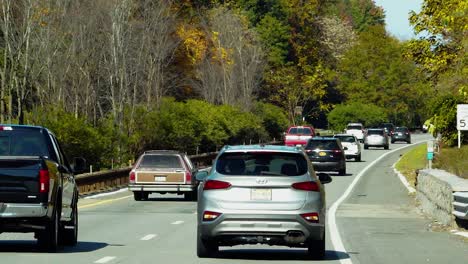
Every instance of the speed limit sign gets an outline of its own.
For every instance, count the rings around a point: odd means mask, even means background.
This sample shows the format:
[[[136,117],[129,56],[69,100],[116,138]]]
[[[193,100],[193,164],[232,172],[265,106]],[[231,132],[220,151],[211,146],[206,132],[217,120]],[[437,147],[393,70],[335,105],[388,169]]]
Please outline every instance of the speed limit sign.
[[[457,105],[457,130],[464,131],[468,131],[468,104],[461,104]]]

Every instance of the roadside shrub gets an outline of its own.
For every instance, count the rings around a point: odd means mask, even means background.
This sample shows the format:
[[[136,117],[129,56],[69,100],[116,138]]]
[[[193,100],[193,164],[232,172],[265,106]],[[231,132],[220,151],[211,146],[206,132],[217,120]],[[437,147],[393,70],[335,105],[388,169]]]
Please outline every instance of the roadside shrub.
[[[327,118],[331,129],[338,131],[341,131],[345,129],[347,124],[351,122],[358,122],[363,123],[364,126],[367,127],[375,126],[387,120],[387,117],[384,109],[373,104],[366,104],[358,102],[347,104],[342,104],[338,105],[328,114]]]
[[[262,121],[263,126],[268,133],[271,141],[273,138],[278,139],[282,138],[282,134],[287,128],[289,124],[288,118],[287,118],[286,114],[283,109],[277,106],[271,104],[259,102],[255,105],[253,112],[255,115],[259,117]]]

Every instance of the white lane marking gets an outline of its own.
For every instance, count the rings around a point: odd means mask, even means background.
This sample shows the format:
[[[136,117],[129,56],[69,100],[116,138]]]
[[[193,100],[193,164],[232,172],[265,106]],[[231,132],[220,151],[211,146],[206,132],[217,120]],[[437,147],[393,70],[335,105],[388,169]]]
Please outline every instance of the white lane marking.
[[[179,225],[185,222],[183,221],[176,221],[170,224],[175,225]]]
[[[456,235],[462,236],[468,238],[468,232],[463,232],[456,230],[451,230],[452,233]]]
[[[355,177],[353,181],[340,198],[333,204],[329,210],[328,225],[331,241],[335,250],[339,252],[347,253],[341,238],[336,222],[336,213],[337,209],[341,204],[349,195],[352,191],[355,186],[362,176],[373,166],[378,162],[387,156],[399,150],[413,146],[428,140],[424,140],[419,142],[401,147],[390,151],[384,154],[380,157],[375,160],[368,165]],[[351,257],[346,259],[340,259],[340,264],[352,264]]]
[[[405,176],[396,169],[396,164],[403,158],[401,157],[397,162],[392,165],[392,167],[395,173],[396,173],[400,180],[407,189],[409,194],[412,194],[416,192],[415,188],[412,187],[407,180]]]
[[[111,261],[117,257],[111,256],[107,256],[105,257],[104,257],[94,262],[95,263],[106,263],[110,261]]]
[[[116,194],[123,192],[128,191],[128,187],[124,187],[126,188],[119,189],[119,190],[107,193],[98,194],[85,197],[83,198],[86,199],[92,199],[102,197],[108,196]]]
[[[140,239],[140,240],[147,241],[152,239],[156,237],[158,235],[154,234],[150,234],[148,235],[147,235]]]

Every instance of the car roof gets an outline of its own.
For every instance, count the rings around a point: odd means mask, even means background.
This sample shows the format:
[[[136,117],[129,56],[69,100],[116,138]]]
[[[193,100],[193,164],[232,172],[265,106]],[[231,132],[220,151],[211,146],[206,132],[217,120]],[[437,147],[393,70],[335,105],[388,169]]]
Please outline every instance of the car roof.
[[[346,125],[350,126],[348,125],[361,125],[361,126],[364,124],[360,123],[349,123]]]
[[[333,141],[337,139],[333,137],[314,137],[308,140],[316,141],[321,140],[323,141],[324,140],[329,140]]]
[[[384,130],[384,128],[369,128],[366,130]]]
[[[335,134],[334,137],[339,136],[339,137],[343,137],[347,136],[354,137],[354,135],[350,134]]]
[[[224,146],[221,152],[226,152],[255,151],[264,151],[271,152],[269,151],[286,152],[292,152],[297,153],[302,151],[302,147],[291,146],[277,145],[267,145],[259,144],[257,145],[238,145],[232,146],[230,145]]]
[[[143,154],[172,154],[170,155],[179,154],[184,154],[180,152],[175,150],[147,150],[146,152],[145,150]]]

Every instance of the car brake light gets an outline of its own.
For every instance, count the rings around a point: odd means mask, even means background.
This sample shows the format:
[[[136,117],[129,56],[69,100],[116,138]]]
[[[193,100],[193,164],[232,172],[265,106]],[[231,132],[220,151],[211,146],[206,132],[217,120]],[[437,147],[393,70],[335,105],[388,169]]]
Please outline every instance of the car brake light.
[[[335,150],[332,152],[337,153],[342,153],[342,151],[340,150]]]
[[[214,190],[227,189],[231,187],[231,184],[227,182],[214,180],[207,180],[204,185],[204,189],[202,190]]]
[[[39,172],[39,193],[47,193],[49,192],[50,184],[50,178],[49,171],[46,169],[41,169]]]
[[[0,131],[9,131],[13,130],[12,127],[4,126],[0,126]]]
[[[187,171],[185,173],[185,178],[186,182],[191,182],[192,178],[192,176],[191,172]]]
[[[204,211],[203,216],[203,221],[212,221],[219,217],[221,214],[221,213],[209,211]]]
[[[292,184],[292,188],[299,190],[308,191],[313,191],[318,192],[319,190],[319,186],[316,182],[310,181],[306,181],[308,182],[300,182]]]
[[[135,183],[136,179],[136,176],[134,171],[131,171],[129,177],[129,182],[131,183]]]
[[[302,217],[307,221],[313,223],[319,223],[319,214],[315,212],[311,213],[309,213],[301,214],[301,218]]]

